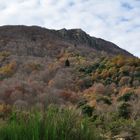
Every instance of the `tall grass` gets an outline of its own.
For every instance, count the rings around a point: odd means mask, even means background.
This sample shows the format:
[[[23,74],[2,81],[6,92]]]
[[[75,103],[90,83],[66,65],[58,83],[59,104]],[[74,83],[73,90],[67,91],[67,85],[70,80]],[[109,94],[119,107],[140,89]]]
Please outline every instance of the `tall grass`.
[[[57,107],[51,106],[44,112],[43,113],[39,112],[23,112],[17,113],[13,112],[13,113],[8,121],[4,125],[0,126],[0,140],[99,140],[101,139],[98,134],[95,128],[92,124],[88,119],[89,118],[82,117],[79,113],[79,112],[74,109],[60,109]]]

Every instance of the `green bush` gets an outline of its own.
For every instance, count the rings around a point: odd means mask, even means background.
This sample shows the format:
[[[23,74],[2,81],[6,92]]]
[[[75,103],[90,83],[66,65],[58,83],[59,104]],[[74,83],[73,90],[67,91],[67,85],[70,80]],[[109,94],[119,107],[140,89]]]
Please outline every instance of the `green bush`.
[[[119,117],[125,118],[126,119],[130,118],[131,110],[131,105],[127,103],[123,103],[119,106],[118,111]]]
[[[117,99],[119,101],[125,101],[126,102],[131,100],[133,96],[134,97],[136,98],[136,95],[134,93],[130,92],[131,93],[127,93]]]
[[[135,71],[134,73],[134,77],[137,79],[140,79],[140,71]]]
[[[101,63],[98,68],[100,70],[102,70],[106,68],[105,64]]]
[[[91,115],[92,117],[93,109],[94,111],[93,107],[88,106],[90,105],[85,105],[83,106],[82,107],[82,113],[90,117]]]
[[[105,85],[108,85],[112,83],[113,82],[112,78],[108,78],[110,77],[106,78],[105,83]]]
[[[82,67],[78,70],[81,72],[84,72],[86,74],[90,74],[91,73],[99,67],[99,64],[97,63],[94,64],[86,67]]]

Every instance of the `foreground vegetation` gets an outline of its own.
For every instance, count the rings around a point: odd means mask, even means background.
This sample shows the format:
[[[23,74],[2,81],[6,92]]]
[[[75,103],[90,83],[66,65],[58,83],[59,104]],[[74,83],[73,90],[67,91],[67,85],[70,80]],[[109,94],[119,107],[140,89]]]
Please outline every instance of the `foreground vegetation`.
[[[0,129],[0,140],[94,140],[100,140],[101,138],[97,132],[94,126],[89,120],[87,117],[82,117],[79,112],[72,108],[59,108],[55,106],[50,106],[47,110],[42,112],[38,111],[19,111],[13,110],[7,114],[4,119],[5,120],[1,120]]]
[[[0,140],[118,140],[118,138],[124,138],[124,140],[140,140],[140,119],[134,119],[122,117],[119,114],[119,112],[109,113],[102,113],[98,114],[96,110],[93,110],[89,107],[81,107],[77,108],[73,107],[65,107],[53,105],[50,105],[47,109],[43,110],[38,110],[37,108],[28,110],[19,109],[10,106],[2,105],[0,107],[1,111],[0,118]],[[125,112],[127,110],[121,110]],[[3,106],[3,111],[2,109]]]

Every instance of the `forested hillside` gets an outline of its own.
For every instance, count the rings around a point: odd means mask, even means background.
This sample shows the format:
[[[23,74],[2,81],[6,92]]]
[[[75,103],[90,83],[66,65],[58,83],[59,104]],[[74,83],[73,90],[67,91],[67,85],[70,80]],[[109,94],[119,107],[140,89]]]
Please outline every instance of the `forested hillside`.
[[[68,140],[68,137],[73,137],[73,140],[111,139],[123,138],[135,140],[140,139],[140,107],[140,59],[136,57],[112,43],[101,39],[90,36],[80,29],[76,29],[68,30],[64,29],[56,31],[34,26],[30,27],[24,26],[2,26],[0,29],[0,123],[2,124],[0,127],[0,138],[4,138],[1,140],[8,140],[31,139],[23,136],[20,138],[21,131],[17,131],[19,127],[24,131],[26,136],[27,136],[29,131],[27,133],[23,122],[25,117],[31,123],[28,129],[31,129],[32,125],[36,128],[36,132],[30,132],[32,136],[32,140],[36,137],[36,140],[41,140],[46,138],[48,140]],[[45,121],[45,120],[52,122],[49,127]],[[74,125],[69,126],[72,121],[76,120]],[[49,131],[40,133],[43,128]],[[53,117],[58,115],[61,118]],[[53,122],[57,122],[57,127]],[[17,133],[17,138],[13,135]],[[63,129],[65,126],[70,128]],[[4,124],[10,121],[10,124]],[[64,121],[60,119],[64,117]],[[63,126],[58,122],[62,122]],[[43,121],[45,125],[41,125]],[[59,126],[62,131],[59,131]],[[63,130],[66,136],[62,133]],[[13,129],[12,133],[9,131]],[[85,137],[83,134],[85,130]],[[47,115],[47,109],[49,113]]]

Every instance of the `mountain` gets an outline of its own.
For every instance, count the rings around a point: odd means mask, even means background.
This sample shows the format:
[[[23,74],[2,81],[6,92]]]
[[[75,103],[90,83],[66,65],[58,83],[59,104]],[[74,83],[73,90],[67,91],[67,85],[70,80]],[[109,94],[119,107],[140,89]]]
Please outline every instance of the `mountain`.
[[[87,90],[94,92],[97,87],[101,90],[96,92],[105,92],[105,95],[110,94],[110,90],[107,94],[107,90],[114,88],[113,93],[115,94],[120,92],[120,88],[127,84],[127,86],[138,86],[140,82],[139,79],[139,59],[135,58],[132,54],[120,48],[116,45],[112,43],[99,38],[92,37],[80,29],[74,29],[68,30],[64,29],[58,30],[51,30],[35,26],[1,26],[0,29],[0,102],[4,102],[8,104],[21,104],[25,105],[46,104],[55,103],[59,104],[76,103],[87,95]],[[91,98],[87,98],[87,100],[91,101]],[[93,91],[89,88],[95,89]],[[107,87],[111,85],[112,87]]]
[[[130,53],[120,48],[116,45],[112,43],[99,38],[92,37],[90,36],[82,30],[80,29],[74,29],[68,30],[64,29],[58,30],[51,30],[35,26],[27,27],[29,26],[1,26],[0,29],[0,50],[7,50],[11,51],[20,55],[29,55],[44,56],[50,52],[50,51],[54,51],[51,53],[53,56],[53,52],[55,56],[64,46],[64,48],[68,48],[70,46],[79,46],[77,47],[83,46],[87,49],[99,52],[104,52],[110,55],[115,55],[120,54],[128,56],[133,56]]]
[[[23,139],[52,139],[71,139],[75,140],[80,139],[84,140],[103,139],[134,139],[136,140],[140,138],[140,89],[140,60],[127,51],[120,48],[116,45],[112,43],[96,37],[92,37],[80,29],[74,29],[68,30],[64,29],[58,30],[51,30],[35,26],[1,26],[0,29],[0,137],[3,139],[17,139],[23,137]],[[30,131],[33,127],[35,131]],[[24,131],[23,136],[20,134]]]

